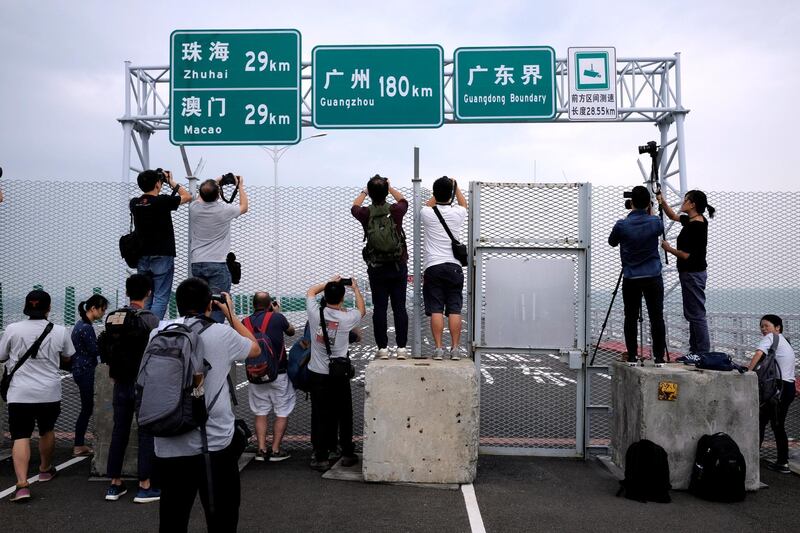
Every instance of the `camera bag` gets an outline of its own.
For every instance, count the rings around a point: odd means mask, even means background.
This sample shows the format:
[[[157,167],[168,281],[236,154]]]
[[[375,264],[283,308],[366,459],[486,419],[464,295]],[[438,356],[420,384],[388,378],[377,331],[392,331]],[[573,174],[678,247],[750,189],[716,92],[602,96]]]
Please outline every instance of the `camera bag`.
[[[617,493],[617,497],[623,494],[628,499],[644,502],[650,501],[662,503],[668,503],[672,500],[668,492],[671,488],[668,458],[666,451],[661,446],[647,439],[643,439],[631,444],[626,451],[625,459],[624,480],[620,481],[620,488]]]
[[[322,329],[325,346],[329,361],[329,376],[333,378],[341,378],[352,379],[355,375],[355,370],[349,357],[349,353],[344,357],[331,358],[332,351],[330,346],[330,342],[327,329],[327,325],[324,316],[324,307],[320,305],[320,324]]]
[[[130,228],[129,233],[120,237],[119,242],[119,247],[121,256],[126,263],[131,268],[137,268],[139,260],[142,256],[142,245],[140,237],[134,229],[133,213],[131,211],[130,216]]]
[[[710,501],[731,502],[737,502],[745,499],[746,463],[736,442],[727,434],[721,432],[713,435],[703,435],[699,440],[691,476],[689,491],[699,497]]]
[[[433,209],[443,227],[451,240],[451,245],[454,258],[463,266],[468,266],[468,253],[467,246],[459,242],[453,235],[445,221],[437,206],[433,206]]]

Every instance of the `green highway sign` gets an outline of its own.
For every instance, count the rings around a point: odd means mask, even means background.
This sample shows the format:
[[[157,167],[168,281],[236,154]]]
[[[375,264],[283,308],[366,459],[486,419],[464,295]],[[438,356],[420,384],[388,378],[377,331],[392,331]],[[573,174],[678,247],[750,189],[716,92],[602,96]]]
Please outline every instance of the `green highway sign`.
[[[458,121],[545,120],[554,118],[556,114],[555,67],[556,60],[553,48],[545,46],[533,47],[461,47],[454,52],[454,115]]]
[[[313,126],[319,128],[435,128],[443,125],[443,49],[437,45],[380,45],[376,46],[316,46],[312,52]]]
[[[295,144],[301,140],[301,36],[297,30],[175,30],[170,37],[170,141],[177,145]]]

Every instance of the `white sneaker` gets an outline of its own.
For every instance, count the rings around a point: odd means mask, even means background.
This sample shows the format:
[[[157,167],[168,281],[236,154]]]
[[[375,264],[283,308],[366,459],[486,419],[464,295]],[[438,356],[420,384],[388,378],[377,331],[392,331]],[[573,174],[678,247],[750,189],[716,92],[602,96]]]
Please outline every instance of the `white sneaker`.
[[[389,358],[389,353],[388,348],[379,348],[376,353],[375,355],[375,359],[388,360]]]
[[[451,347],[450,354],[450,358],[452,361],[456,361],[460,360],[460,353],[461,351],[459,346],[455,346],[457,347]]]
[[[398,360],[405,360],[407,357],[407,349],[404,347],[398,347],[396,351],[396,356]]]
[[[444,353],[444,349],[442,348],[435,348],[433,357],[433,361],[434,360],[442,361]]]

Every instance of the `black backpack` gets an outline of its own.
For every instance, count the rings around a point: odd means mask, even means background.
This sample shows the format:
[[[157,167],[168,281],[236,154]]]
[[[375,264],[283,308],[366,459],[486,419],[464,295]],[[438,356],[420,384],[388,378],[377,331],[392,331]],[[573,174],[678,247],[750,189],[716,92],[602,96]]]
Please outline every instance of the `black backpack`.
[[[780,401],[782,390],[782,374],[776,358],[776,352],[780,339],[780,335],[773,332],[773,341],[767,353],[765,353],[756,365],[754,369],[758,377],[759,397],[759,402],[760,406],[776,406]]]
[[[712,501],[727,502],[737,502],[745,499],[745,488],[746,466],[744,458],[734,440],[727,434],[721,432],[713,435],[705,435],[699,439],[689,488],[690,492],[701,498]]]
[[[625,479],[620,482],[620,488],[617,494],[619,497],[623,492],[626,498],[642,502],[652,501],[662,503],[668,503],[672,501],[668,491],[671,489],[669,467],[667,454],[663,448],[649,440],[643,439],[630,445],[625,455]]]
[[[101,356],[101,361],[109,365],[109,374],[112,379],[120,382],[129,384],[135,382],[142,356],[147,345],[152,327],[142,318],[147,314],[152,315],[151,311],[124,307],[108,313],[105,323],[105,329],[98,340],[98,345]]]

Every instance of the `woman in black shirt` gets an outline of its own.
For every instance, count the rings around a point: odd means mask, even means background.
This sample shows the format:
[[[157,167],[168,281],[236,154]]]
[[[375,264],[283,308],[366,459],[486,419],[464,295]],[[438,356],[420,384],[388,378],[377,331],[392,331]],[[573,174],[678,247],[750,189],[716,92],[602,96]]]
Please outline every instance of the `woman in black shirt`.
[[[703,214],[707,209],[709,217],[713,218],[716,209],[709,205],[705,193],[698,190],[690,190],[684,197],[679,213],[675,212],[665,201],[661,194],[657,195],[657,199],[665,214],[672,220],[680,222],[682,228],[677,238],[677,247],[673,247],[666,239],[662,243],[662,248],[677,258],[677,268],[681,285],[684,316],[689,323],[689,356],[711,351],[705,308],[705,290],[707,278],[707,266],[706,259],[708,222]]]

